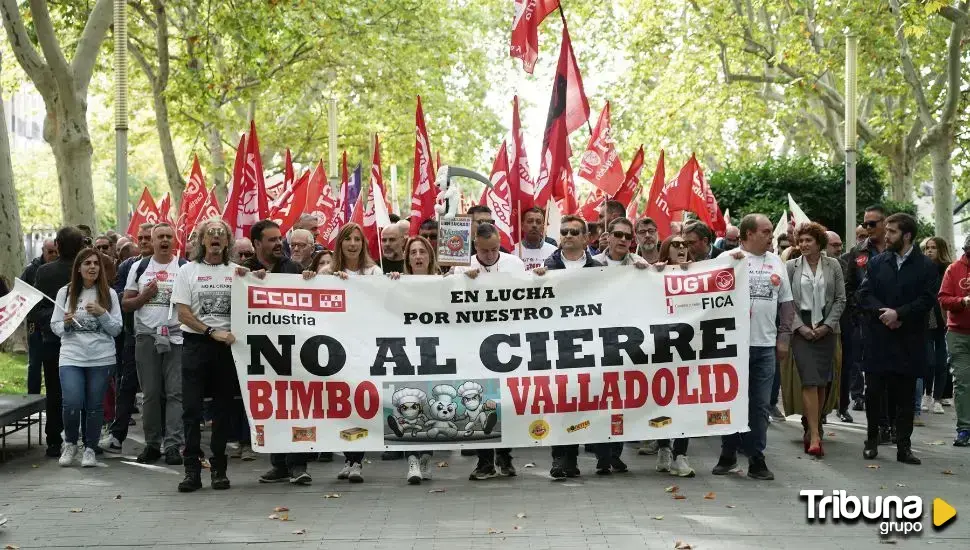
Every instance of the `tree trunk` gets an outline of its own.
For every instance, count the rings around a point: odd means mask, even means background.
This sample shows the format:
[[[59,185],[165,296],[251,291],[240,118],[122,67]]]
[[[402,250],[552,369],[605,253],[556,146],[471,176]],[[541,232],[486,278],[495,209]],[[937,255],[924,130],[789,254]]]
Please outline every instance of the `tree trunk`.
[[[954,246],[953,217],[952,159],[953,139],[944,139],[931,150],[931,155],[934,189],[934,221],[936,228],[936,235],[941,237]]]
[[[26,261],[19,209],[15,190],[10,152],[10,145],[5,122],[0,122],[0,273],[9,285],[13,286],[14,278],[18,276]],[[0,101],[0,121],[6,121],[2,101]]]
[[[226,164],[221,133],[216,124],[212,123],[207,123],[208,128],[206,128],[207,143],[213,168],[211,176],[215,190],[216,195],[220,202],[220,204],[224,204],[228,195],[226,180]]]
[[[60,127],[71,126],[73,130],[66,134],[54,135],[49,141],[55,158],[61,195],[61,207],[63,223],[67,225],[87,224],[97,232],[95,205],[92,181],[92,166],[93,148],[88,134],[86,121],[83,116],[80,120],[52,121],[49,114],[44,126],[55,124]]]
[[[167,179],[171,193],[173,208],[176,212],[180,204],[185,185],[185,181],[180,172],[172,138],[167,102],[163,90],[153,91],[154,107],[156,118],[156,126]]]

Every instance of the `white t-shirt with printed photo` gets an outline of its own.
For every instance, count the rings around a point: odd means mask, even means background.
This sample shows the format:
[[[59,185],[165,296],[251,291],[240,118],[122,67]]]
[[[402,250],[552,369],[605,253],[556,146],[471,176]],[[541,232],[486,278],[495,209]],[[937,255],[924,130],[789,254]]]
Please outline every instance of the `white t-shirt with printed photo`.
[[[154,258],[150,259],[146,268],[137,281],[135,279],[140,261],[135,262],[131,267],[125,290],[141,293],[152,280],[157,281],[158,292],[140,308],[134,312],[135,334],[155,334],[158,327],[164,326],[178,327],[177,312],[170,306],[172,293],[180,271],[178,257],[173,257],[172,261],[166,264],[157,263]],[[180,334],[171,334],[171,340],[172,344],[182,344],[182,338]]]
[[[530,271],[538,267],[543,266],[546,259],[557,250],[557,246],[543,240],[541,247],[535,249],[527,247],[523,247],[521,242],[516,244],[512,251],[512,255],[520,258],[525,265],[525,269]]]
[[[233,263],[212,265],[201,262],[192,262],[182,266],[171,297],[174,303],[188,306],[197,320],[211,328],[227,331],[231,329],[231,290],[234,272],[237,266]],[[181,324],[182,331],[195,334],[200,334],[186,325]]]
[[[750,345],[758,347],[775,347],[777,342],[777,316],[779,304],[793,300],[791,288],[786,266],[779,256],[771,252],[759,257],[743,250],[747,260],[751,303],[750,322]]]

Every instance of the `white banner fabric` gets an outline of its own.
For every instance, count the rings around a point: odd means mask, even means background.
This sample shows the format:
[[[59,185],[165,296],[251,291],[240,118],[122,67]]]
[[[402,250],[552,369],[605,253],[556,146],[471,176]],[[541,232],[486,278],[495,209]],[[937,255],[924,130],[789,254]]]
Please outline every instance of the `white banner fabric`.
[[[0,298],[0,344],[14,333],[17,328],[25,319],[30,310],[38,303],[45,298],[44,294],[20,279],[16,277],[14,288],[6,295]]]

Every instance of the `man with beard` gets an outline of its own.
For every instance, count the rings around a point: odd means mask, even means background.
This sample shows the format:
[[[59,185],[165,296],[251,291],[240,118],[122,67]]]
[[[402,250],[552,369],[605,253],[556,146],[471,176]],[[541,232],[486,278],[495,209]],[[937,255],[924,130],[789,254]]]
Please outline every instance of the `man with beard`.
[[[272,221],[262,220],[251,226],[250,238],[256,254],[241,265],[253,272],[300,274],[304,271],[301,265],[285,257],[283,253],[283,240],[279,225]],[[308,485],[312,482],[312,477],[306,472],[307,456],[301,453],[274,453],[270,456],[272,468],[258,479],[262,483],[276,483],[288,480],[293,484]]]
[[[383,229],[380,234],[381,244],[381,251],[383,256],[380,260],[382,270],[385,274],[394,272],[403,273],[405,260],[404,255],[404,248],[407,238],[407,229],[402,229],[402,224],[396,223]]]
[[[657,263],[660,259],[660,250],[658,234],[658,229],[655,221],[649,217],[644,217],[637,221],[635,229],[636,239],[637,244],[636,253],[646,261],[651,264]]]
[[[42,373],[41,350],[43,342],[40,332],[35,324],[28,321],[27,325],[28,343],[27,341],[28,355],[27,394],[40,394],[42,382]],[[31,261],[22,273],[20,278],[29,285],[34,285],[37,271],[41,266],[57,259],[57,249],[53,239],[45,239],[42,246],[42,254]]]
[[[163,449],[166,465],[182,465],[180,449],[184,441],[182,422],[182,333],[171,303],[171,295],[183,260],[174,256],[175,229],[167,223],[159,223],[151,230],[153,254],[133,265],[128,275],[122,307],[123,311],[134,312],[135,366],[144,397],[142,417],[146,446],[137,459],[138,463],[152,464],[162,457]]]
[[[917,222],[911,215],[896,213],[885,219],[885,238],[887,250],[871,259],[866,266],[866,275],[858,292],[858,307],[864,321],[863,363],[867,384],[866,394],[867,436],[863,455],[865,459],[873,459],[878,455],[879,426],[883,411],[880,404],[886,400],[893,404],[894,416],[888,419],[896,428],[897,461],[916,465],[922,463],[911,451],[916,380],[921,375],[926,359],[928,316],[936,303],[939,273],[933,262],[915,245]]]
[[[725,232],[725,236],[717,239],[714,244],[725,251],[736,249],[739,245],[739,231],[738,227],[732,225],[728,225]]]
[[[546,241],[545,236],[546,228],[544,211],[538,207],[533,207],[522,214],[522,225],[523,239],[513,247],[512,254],[523,260],[528,271],[542,266],[548,257],[557,250],[556,246]]]
[[[626,209],[622,203],[614,200],[608,200],[600,208],[598,223],[603,230],[599,237],[597,249],[592,252],[595,254],[601,254],[607,251],[610,227],[613,220],[626,216]]]
[[[312,261],[315,246],[313,234],[309,230],[303,229],[295,229],[290,233],[289,243],[291,251],[291,260],[301,266],[304,270],[308,269]]]
[[[548,270],[573,269],[577,268],[600,267],[605,265],[591,258],[586,249],[586,223],[579,216],[567,215],[562,218],[560,228],[560,248],[554,251],[545,261],[543,266],[533,269],[534,273],[541,276]],[[554,480],[560,480],[570,477],[577,477],[581,475],[578,465],[578,443],[569,445],[553,445],[552,452],[553,463],[549,473]]]
[[[713,245],[714,235],[710,228],[702,222],[698,221],[694,221],[685,225],[681,233],[687,243],[694,261],[701,261],[716,258],[724,251]]]

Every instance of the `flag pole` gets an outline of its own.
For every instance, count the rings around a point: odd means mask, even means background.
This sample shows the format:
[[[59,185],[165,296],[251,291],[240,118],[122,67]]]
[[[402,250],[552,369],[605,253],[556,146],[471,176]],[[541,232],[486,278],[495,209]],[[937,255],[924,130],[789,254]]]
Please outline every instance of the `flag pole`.
[[[564,29],[568,32],[568,28],[562,5],[562,0],[559,0],[558,6],[558,10],[560,14]],[[593,131],[590,123],[587,117],[586,124],[591,137],[593,135]],[[573,55],[575,58],[575,53],[571,52]],[[578,63],[578,57],[577,59],[577,65]],[[571,43],[570,47],[571,49]]]

